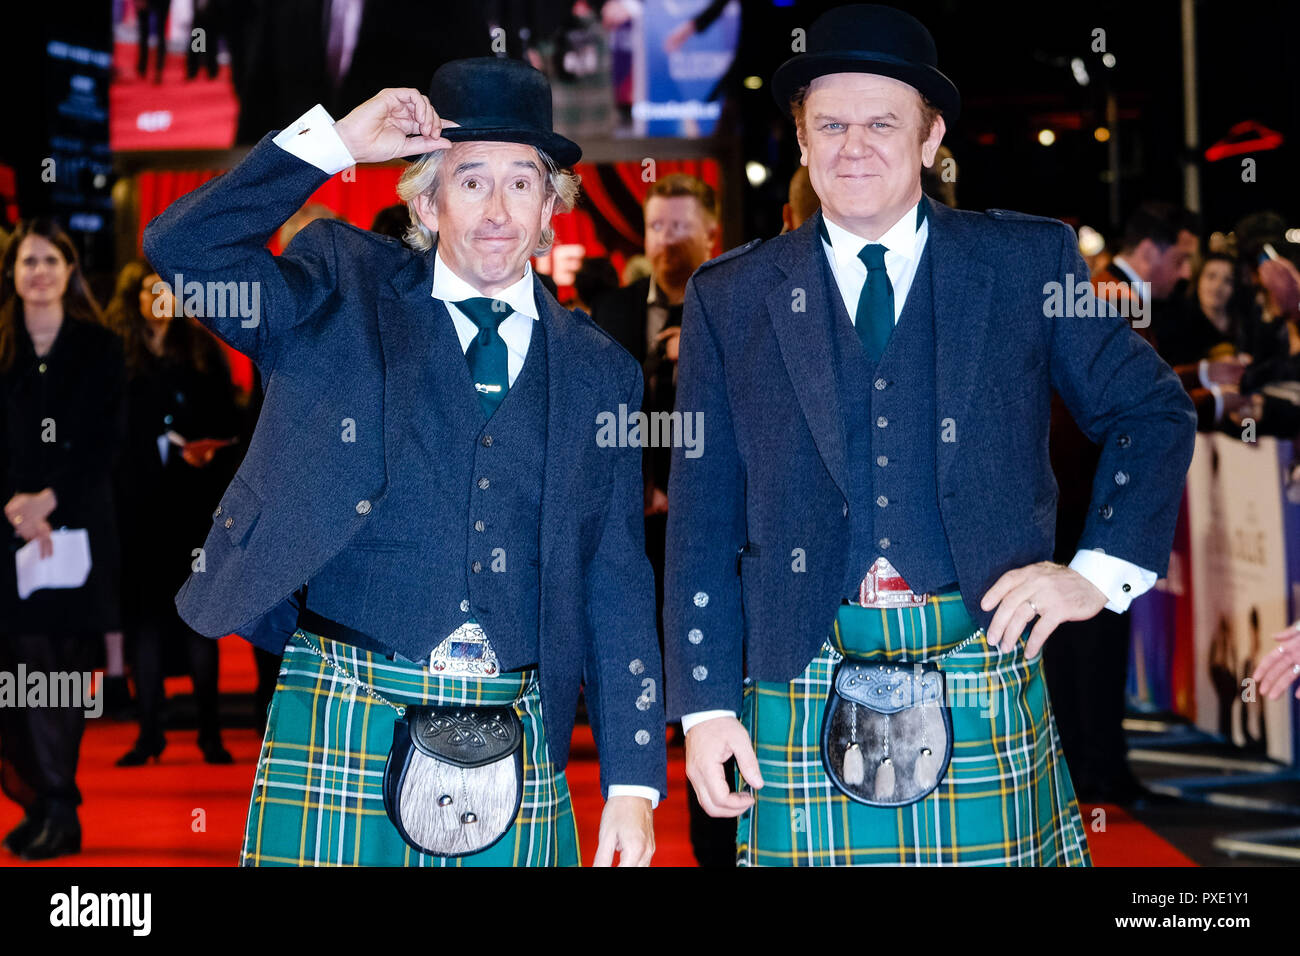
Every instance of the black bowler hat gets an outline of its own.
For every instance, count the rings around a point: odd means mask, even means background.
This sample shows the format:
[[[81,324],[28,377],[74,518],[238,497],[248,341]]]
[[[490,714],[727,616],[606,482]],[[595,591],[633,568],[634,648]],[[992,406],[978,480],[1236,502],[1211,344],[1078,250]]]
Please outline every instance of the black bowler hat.
[[[822,75],[845,72],[862,72],[888,76],[911,85],[939,108],[947,120],[955,119],[960,109],[960,95],[956,87],[937,67],[937,52],[932,36],[923,24],[909,14],[891,7],[873,4],[853,4],[832,9],[813,22],[807,34],[807,51],[788,60],[777,69],[772,80],[773,95],[782,109],[789,112],[789,100],[796,90]]]
[[[543,150],[561,167],[572,167],[581,157],[581,147],[553,131],[551,91],[545,75],[523,62],[495,57],[478,57],[450,61],[438,68],[431,81],[428,98],[440,117],[460,124],[455,127],[444,127],[440,135],[453,142],[494,141],[522,143]]]

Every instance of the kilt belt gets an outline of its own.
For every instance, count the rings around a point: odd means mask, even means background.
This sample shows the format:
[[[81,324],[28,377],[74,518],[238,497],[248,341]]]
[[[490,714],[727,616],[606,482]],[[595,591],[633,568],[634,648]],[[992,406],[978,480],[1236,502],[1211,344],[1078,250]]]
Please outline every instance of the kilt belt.
[[[397,660],[298,628],[286,646],[257,766],[240,861],[245,866],[357,865],[362,866],[579,866],[580,859],[576,827],[565,774],[554,770],[547,749],[537,671],[532,669],[476,678],[440,676],[419,663]],[[399,706],[420,704],[513,705],[523,725],[523,795],[517,818],[501,840],[483,851],[454,859],[417,852],[402,839],[386,813],[383,800],[383,777]]]
[[[881,608],[841,605],[827,642],[801,675],[788,683],[746,681],[742,719],[753,740],[765,786],[753,793],[756,802],[738,821],[738,864],[743,865],[1091,865],[1085,832],[1052,715],[1040,658],[1025,661],[1022,641],[1005,655],[988,644],[969,616],[958,592],[928,595],[922,605]],[[849,799],[830,782],[819,754],[821,727],[836,665],[845,657],[886,662],[936,660],[944,675],[953,728],[953,750],[950,765],[936,789],[917,803],[900,807],[872,807]]]

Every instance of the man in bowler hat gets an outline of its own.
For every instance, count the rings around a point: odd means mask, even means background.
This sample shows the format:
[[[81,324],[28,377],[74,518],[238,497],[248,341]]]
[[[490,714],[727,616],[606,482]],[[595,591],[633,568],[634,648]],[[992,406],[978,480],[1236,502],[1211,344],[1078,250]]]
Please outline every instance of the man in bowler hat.
[[[335,123],[319,105],[282,131],[267,134],[237,167],[177,201],[145,230],[145,252],[161,274],[207,283],[251,283],[261,291],[259,316],[200,316],[215,333],[256,361],[265,383],[265,403],[244,464],[218,505],[198,566],[176,598],[182,616],[204,636],[238,632],[284,656],[256,774],[241,860],[244,865],[577,865],[576,828],[564,773],[579,686],[584,685],[606,794],[596,864],[647,865],[653,852],[652,810],[666,789],[663,711],[651,675],[659,675],[653,581],[643,539],[640,450],[597,446],[595,423],[600,412],[642,402],[638,364],[581,313],[563,309],[543,287],[528,261],[551,243],[550,215],[576,199],[578,146],[552,131],[550,90],[542,74],[516,61],[480,57],[443,65],[429,91],[385,89]],[[385,772],[397,720],[413,705],[512,706],[523,725],[522,799],[508,830],[471,853],[429,853],[386,813]],[[397,186],[411,213],[410,246],[338,221],[313,221],[275,258],[264,249],[267,238],[331,176],[351,166],[416,155]],[[487,813],[453,781],[412,799],[471,844]]]
[[[937,864],[1089,865],[1087,840],[1052,719],[1038,652],[1059,623],[1122,611],[1166,569],[1180,493],[1193,448],[1195,414],[1177,378],[1140,337],[1114,314],[1061,315],[1048,305],[1051,286],[1088,281],[1072,230],[1055,220],[998,210],[981,214],[950,209],[923,197],[920,178],[961,106],[957,88],[938,68],[934,42],[921,22],[889,6],[853,5],[833,9],[810,26],[806,52],[787,61],[773,76],[774,96],[794,116],[801,156],[823,206],[800,229],[731,251],[700,268],[688,288],[680,342],[678,410],[704,413],[710,438],[702,456],[674,455],[670,480],[665,629],[669,713],[684,720],[688,777],[708,813],[738,817],[738,861],[750,865]],[[880,710],[841,753],[822,752],[822,724],[838,668],[876,663],[943,674],[951,738],[895,739]],[[1070,565],[1052,563],[1056,492],[1046,448],[1052,389],[1101,451],[1087,526]],[[734,755],[741,776],[733,790],[722,767]]]

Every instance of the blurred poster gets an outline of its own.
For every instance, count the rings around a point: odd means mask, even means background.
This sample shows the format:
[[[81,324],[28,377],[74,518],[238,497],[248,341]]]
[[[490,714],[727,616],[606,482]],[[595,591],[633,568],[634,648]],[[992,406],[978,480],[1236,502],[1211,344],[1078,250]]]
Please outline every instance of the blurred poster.
[[[1268,437],[1251,443],[1223,434],[1199,434],[1187,482],[1195,645],[1195,718],[1198,726],[1224,737],[1249,752],[1288,762],[1292,760],[1290,695],[1274,702],[1260,700],[1246,681],[1263,655],[1273,650],[1272,634],[1289,624],[1289,592],[1283,509],[1283,471],[1279,466],[1278,442]]]
[[[712,135],[722,110],[722,80],[734,59],[740,24],[741,4],[736,0],[646,0],[641,20],[642,54],[634,76],[635,101],[632,106],[633,134],[640,136],[696,137]]]
[[[1193,716],[1193,695],[1189,680],[1180,680],[1176,663],[1180,646],[1191,646],[1191,590],[1188,578],[1187,496],[1183,497],[1167,574],[1158,580],[1153,588],[1132,602],[1129,611],[1132,638],[1128,693],[1130,698],[1150,710]]]

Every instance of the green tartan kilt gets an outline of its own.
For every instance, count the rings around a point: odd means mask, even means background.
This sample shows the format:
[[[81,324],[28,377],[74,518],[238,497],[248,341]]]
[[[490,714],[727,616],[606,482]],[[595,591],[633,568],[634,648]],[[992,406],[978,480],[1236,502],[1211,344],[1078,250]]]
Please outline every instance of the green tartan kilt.
[[[513,672],[482,680],[433,676],[420,664],[391,659],[299,629],[287,645],[269,711],[268,724],[257,767],[240,861],[243,866],[580,866],[576,826],[565,775],[555,770],[548,756],[536,670]],[[424,854],[405,843],[384,809],[382,781],[398,712],[349,682],[309,647],[316,647],[344,671],[393,704],[514,704],[523,724],[523,793],[519,813],[510,829],[497,843],[477,853],[450,859]]]
[[[951,763],[937,788],[920,802],[900,808],[875,808],[851,800],[833,786],[823,768],[820,751],[822,720],[836,665],[844,656],[881,661],[931,659],[959,645],[977,630],[956,592],[931,596],[922,607],[883,610],[842,605],[827,642],[805,671],[790,683],[746,682],[742,719],[754,742],[765,786],[753,793],[757,801],[738,821],[738,865],[1091,865],[1085,832],[1051,712],[1040,659],[1025,661],[1022,640],[1012,652],[1000,654],[982,634],[938,665],[945,674],[954,738]]]

